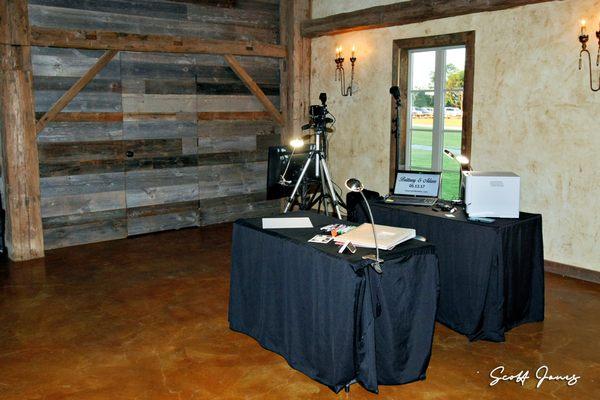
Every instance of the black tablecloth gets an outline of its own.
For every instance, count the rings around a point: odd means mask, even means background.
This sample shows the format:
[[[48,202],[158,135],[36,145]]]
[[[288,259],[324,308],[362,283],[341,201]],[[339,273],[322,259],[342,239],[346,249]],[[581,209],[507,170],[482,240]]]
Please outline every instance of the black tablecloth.
[[[338,247],[331,242],[327,244],[307,243],[308,239],[321,232],[318,228],[340,220],[308,212],[285,213],[287,217],[309,216],[314,226],[310,229],[263,230],[260,218],[235,221],[233,234],[229,319],[231,329],[251,335],[264,347],[283,356],[291,366],[338,392],[354,378],[370,391],[378,392],[378,384],[399,384],[423,379],[430,359],[438,291],[438,275],[437,258],[433,245],[413,240],[397,246],[394,250],[382,252],[384,274],[378,275],[361,257],[374,251],[360,248],[355,255],[337,253]]]
[[[442,212],[435,212],[429,207],[389,205],[377,200],[369,200],[375,221],[380,224],[413,228],[435,246],[439,258],[440,280],[440,293],[437,320],[473,340],[483,339],[494,341],[504,341],[506,331],[523,323],[544,320],[544,285],[542,219],[540,214],[520,213],[519,219],[498,219],[489,224],[468,221],[466,213],[461,207],[450,219]],[[348,203],[353,205],[352,214],[357,222],[366,221],[363,205],[348,198]]]

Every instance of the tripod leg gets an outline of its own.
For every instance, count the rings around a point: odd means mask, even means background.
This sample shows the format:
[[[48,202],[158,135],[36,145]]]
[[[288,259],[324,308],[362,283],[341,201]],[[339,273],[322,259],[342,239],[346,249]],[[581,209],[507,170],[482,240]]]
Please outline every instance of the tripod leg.
[[[329,204],[328,197],[326,193],[326,177],[323,170],[322,164],[320,164],[319,167],[321,175],[321,188],[322,198],[324,209],[324,214],[328,216],[329,216]],[[320,159],[323,161],[323,158]],[[332,206],[332,210],[333,212],[333,208]]]
[[[332,182],[326,162],[324,159],[321,159],[321,164],[328,186],[329,191],[332,199],[333,207],[335,210],[338,219],[341,219],[341,215],[339,206]]]
[[[286,213],[290,210],[292,206],[298,191],[300,185],[309,167],[313,157],[313,156],[312,152],[307,159],[301,173],[291,194],[284,210],[284,213]]]

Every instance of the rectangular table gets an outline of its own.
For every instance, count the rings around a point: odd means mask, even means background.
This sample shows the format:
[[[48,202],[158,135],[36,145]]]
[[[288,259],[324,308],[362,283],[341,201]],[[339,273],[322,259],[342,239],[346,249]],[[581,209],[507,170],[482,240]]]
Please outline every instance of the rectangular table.
[[[439,258],[440,280],[440,293],[437,320],[472,340],[505,341],[505,331],[524,323],[544,320],[544,283],[542,221],[540,214],[521,213],[519,219],[497,219],[492,223],[471,222],[461,207],[452,218],[446,217],[444,212],[434,212],[431,207],[389,205],[377,200],[369,200],[375,221],[380,224],[413,228],[435,246]],[[357,223],[367,220],[364,208],[358,200],[348,198],[349,213]]]
[[[355,255],[337,253],[338,247],[332,242],[325,244],[307,243],[308,239],[321,232],[318,228],[333,223],[348,223],[307,211],[283,214],[288,217],[309,216],[315,228],[263,230],[260,218],[239,220],[234,223],[233,235],[229,313],[230,328],[255,338],[262,346],[283,356],[291,366],[336,391],[355,380],[371,391],[378,392],[378,384],[400,384],[423,379],[430,359],[438,292],[438,265],[434,247],[430,244],[413,240],[397,246],[394,250],[381,252],[383,274],[377,274],[362,257],[373,250],[359,249]]]

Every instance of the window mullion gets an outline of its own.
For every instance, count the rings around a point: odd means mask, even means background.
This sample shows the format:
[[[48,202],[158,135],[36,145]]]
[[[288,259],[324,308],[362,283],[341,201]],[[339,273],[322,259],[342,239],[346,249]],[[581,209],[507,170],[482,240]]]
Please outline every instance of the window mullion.
[[[412,116],[411,112],[413,105],[413,99],[412,90],[413,84],[412,80],[413,66],[413,53],[409,51],[409,67],[408,72],[407,97],[407,103],[405,111],[406,115],[406,136],[405,157],[405,161],[404,170],[411,170],[412,168],[411,154],[412,140]]]
[[[446,60],[446,53],[444,49],[436,50],[436,59],[434,97],[434,117],[432,141],[432,170],[437,171],[442,171],[442,154],[444,123],[445,90]]]

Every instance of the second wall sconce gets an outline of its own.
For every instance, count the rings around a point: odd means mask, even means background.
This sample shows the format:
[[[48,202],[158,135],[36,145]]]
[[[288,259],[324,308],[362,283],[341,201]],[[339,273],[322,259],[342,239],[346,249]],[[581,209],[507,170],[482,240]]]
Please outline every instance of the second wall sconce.
[[[342,96],[352,96],[353,92],[353,87],[354,73],[355,63],[357,59],[355,56],[355,46],[352,47],[352,51],[350,60],[351,64],[351,72],[350,85],[346,87],[345,73],[343,65],[344,59],[342,55],[342,46],[336,48],[336,56],[335,60],[336,65],[335,78],[336,81],[340,80],[340,84],[341,92]]]
[[[579,37],[579,41],[581,44],[581,48],[579,60],[579,69],[582,70],[582,60],[583,54],[587,54],[589,69],[590,89],[595,92],[600,91],[600,80],[598,84],[598,87],[594,87],[593,81],[593,77],[591,55],[587,47],[587,43],[589,40],[589,36],[586,31],[586,21],[581,19],[581,31]],[[598,53],[596,59],[596,66],[600,68],[600,25],[599,30],[595,32],[595,34],[598,40]],[[599,73],[599,79],[600,77],[600,71]]]

